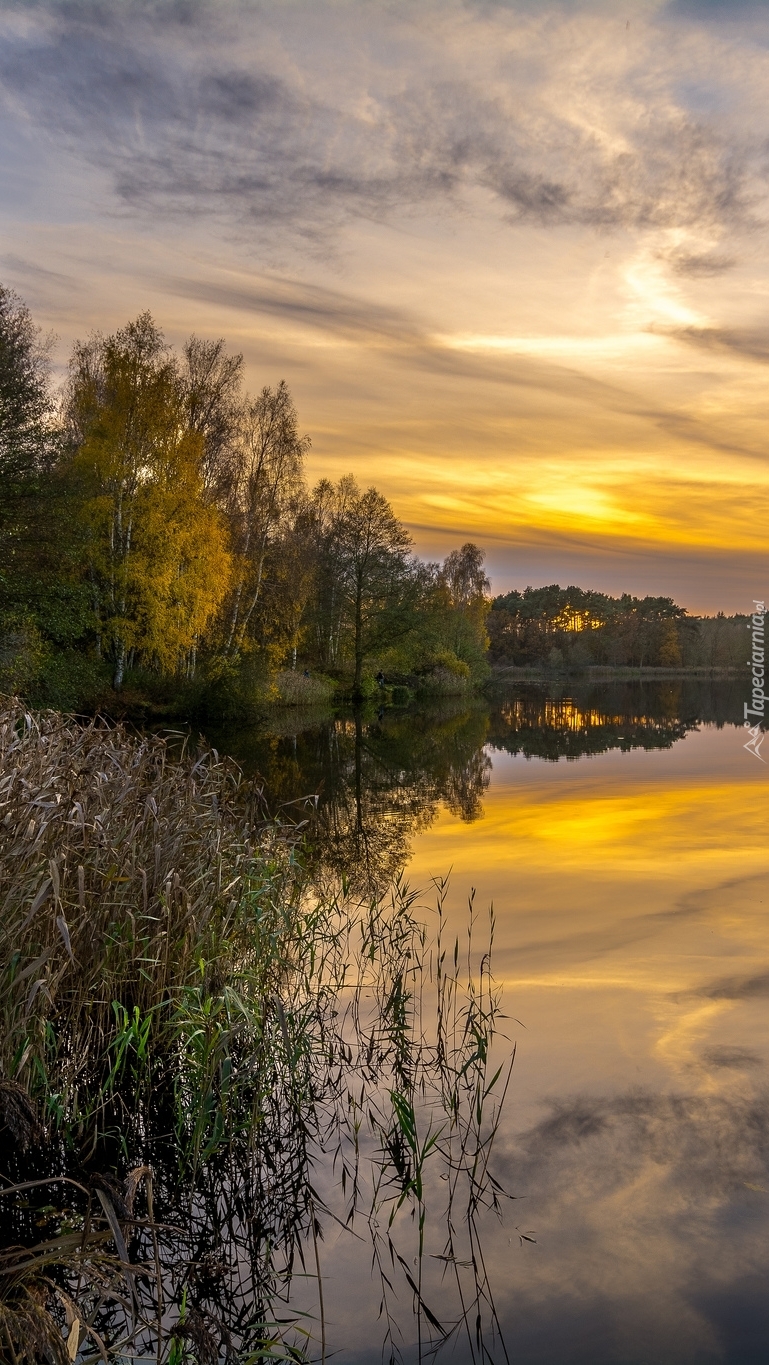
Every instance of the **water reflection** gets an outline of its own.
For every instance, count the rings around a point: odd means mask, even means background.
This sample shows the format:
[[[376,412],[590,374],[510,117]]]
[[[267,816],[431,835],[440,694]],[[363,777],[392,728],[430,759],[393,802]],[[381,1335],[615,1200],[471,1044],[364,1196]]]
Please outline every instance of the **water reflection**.
[[[490,781],[491,761],[485,750],[490,715],[484,705],[449,704],[426,711],[357,712],[341,717],[291,716],[296,729],[282,735],[273,721],[270,728],[236,736],[217,736],[217,743],[236,755],[245,768],[262,776],[269,805],[285,817],[309,820],[308,860],[316,883],[344,882],[356,895],[381,892],[404,867],[410,855],[412,837],[432,823],[441,804],[463,822],[472,822],[482,814],[482,799]]]
[[[453,867],[449,907],[460,933],[467,895],[476,887],[476,905],[495,904],[497,970],[503,978],[510,1032],[518,1046],[510,1112],[500,1136],[495,1173],[519,1199],[501,1224],[486,1224],[483,1244],[511,1359],[526,1365],[659,1365],[757,1365],[766,1358],[769,1317],[765,1287],[769,1270],[769,956],[765,931],[769,871],[767,770],[742,749],[743,684],[705,682],[630,684],[549,690],[524,687],[464,711],[359,717],[360,748],[380,757],[376,811],[386,820],[390,802],[411,800],[411,824],[404,817],[398,854],[412,883],[423,886]],[[329,1305],[351,1361],[373,1360],[358,1307],[373,1297],[366,1270],[340,1244],[328,1286]],[[440,767],[441,727],[455,736],[449,767]],[[355,807],[354,754],[346,780]],[[384,761],[397,732],[398,764]],[[462,805],[452,795],[458,788],[472,796]],[[295,785],[311,785],[306,767]],[[346,723],[325,719],[326,732]],[[319,785],[319,816],[327,793]]]
[[[553,760],[577,758],[616,749],[666,749],[701,724],[741,723],[742,690],[739,684],[682,680],[652,683],[634,682],[584,685],[570,690],[521,688],[512,696],[505,697],[492,709],[489,742],[510,753]]]
[[[261,775],[270,807],[287,818],[309,822],[308,855],[317,884],[343,883],[356,893],[381,892],[409,861],[414,837],[429,828],[443,809],[465,824],[481,819],[495,751],[552,761],[570,760],[611,751],[668,749],[702,724],[740,723],[742,702],[740,685],[687,682],[598,684],[559,692],[528,685],[489,700],[449,701],[426,708],[359,710],[342,716],[293,710],[272,715],[261,728],[213,736],[220,748],[235,755],[249,773]]]

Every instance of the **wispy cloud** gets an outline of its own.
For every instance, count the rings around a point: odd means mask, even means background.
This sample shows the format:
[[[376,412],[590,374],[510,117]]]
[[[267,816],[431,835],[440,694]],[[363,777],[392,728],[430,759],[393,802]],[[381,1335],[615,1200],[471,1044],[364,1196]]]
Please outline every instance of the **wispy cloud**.
[[[504,217],[546,225],[581,224],[606,229],[709,225],[718,229],[750,223],[766,187],[762,143],[746,127],[741,133],[711,110],[690,106],[678,86],[675,60],[659,63],[660,34],[648,20],[629,33],[605,11],[582,13],[578,31],[566,13],[544,6],[539,13],[499,6],[475,10],[460,4],[396,7],[288,6],[151,6],[126,2],[120,5],[4,7],[0,83],[6,104],[93,162],[109,168],[117,201],[135,212],[212,215],[239,225],[315,239],[349,216],[380,217],[479,192],[491,193]],[[681,259],[678,270],[703,273],[725,257]],[[690,61],[708,64],[689,33]],[[657,58],[652,78],[648,58],[656,46]],[[667,40],[681,44],[673,26]]]
[[[711,24],[709,11],[642,0],[628,18],[607,0],[168,0],[0,0],[0,157],[9,190],[2,208],[6,275],[66,345],[91,326],[110,328],[147,306],[177,341],[191,330],[225,336],[246,355],[256,385],[278,372],[291,383],[314,441],[312,473],[350,469],[378,481],[406,520],[447,533],[525,547],[524,580],[556,572],[536,556],[571,555],[569,576],[584,578],[605,555],[628,566],[646,554],[645,592],[685,554],[698,583],[705,550],[713,556],[703,596],[733,607],[738,558],[746,555],[745,582],[756,579],[766,454],[761,369],[767,357],[761,225],[769,215],[769,50],[760,21]]]
[[[765,364],[769,362],[769,326],[747,328],[699,327],[690,327],[671,330],[671,334],[676,336],[679,340],[705,350],[734,355],[740,359],[746,359]]]

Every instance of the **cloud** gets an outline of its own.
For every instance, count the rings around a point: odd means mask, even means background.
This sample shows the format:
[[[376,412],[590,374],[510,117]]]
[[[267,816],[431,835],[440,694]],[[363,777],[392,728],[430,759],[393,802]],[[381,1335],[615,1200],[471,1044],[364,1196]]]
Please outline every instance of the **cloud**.
[[[769,998],[769,971],[762,973],[745,976],[736,976],[721,978],[698,989],[694,994],[711,1000],[744,1000]]]
[[[739,1070],[763,1066],[765,1061],[761,1056],[745,1048],[725,1046],[712,1046],[702,1052],[702,1060],[710,1067],[718,1069]]]
[[[423,330],[405,312],[387,308],[359,299],[343,291],[295,280],[264,277],[249,283],[230,284],[210,279],[198,280],[188,277],[164,277],[161,284],[167,293],[254,314],[261,314],[320,329],[324,334],[350,340],[408,345],[427,345],[427,339]]]
[[[764,364],[769,363],[769,327],[738,328],[708,327],[688,327],[675,329],[665,329],[665,334],[675,336],[678,340],[702,349],[735,355],[740,358],[751,360]]]
[[[218,272],[205,278],[167,274],[156,280],[165,293],[257,316],[264,315],[318,331],[325,336],[387,351],[414,373],[418,370],[448,378],[454,376],[478,385],[538,393],[577,403],[589,402],[621,417],[634,417],[694,446],[765,462],[765,447],[755,448],[731,433],[723,433],[694,416],[658,402],[644,401],[626,385],[582,371],[574,360],[570,363],[511,349],[509,356],[494,348],[465,348],[431,332],[425,321],[407,309],[373,303],[346,290],[313,284],[291,276],[253,274],[242,280]],[[723,349],[736,345],[736,334],[701,328],[670,329],[648,329],[688,343]],[[759,358],[760,337],[752,335],[753,358]],[[681,488],[690,504],[693,490]],[[743,500],[741,487],[735,496]]]
[[[7,109],[108,172],[117,204],[129,211],[158,215],[207,215],[245,231],[324,241],[350,216],[379,219],[449,202],[460,212],[477,193],[491,194],[504,218],[542,225],[585,225],[602,229],[748,225],[766,188],[762,147],[747,129],[741,134],[681,99],[673,75],[658,62],[662,34],[643,22],[637,51],[626,47],[625,30],[605,11],[475,9],[458,4],[401,7],[250,6],[233,2],[225,5],[6,6],[3,17],[0,87]],[[713,273],[728,257],[680,257],[676,268],[685,273]],[[655,51],[659,70],[651,80],[648,62]],[[575,68],[575,43],[589,54]]]
[[[707,278],[717,276],[725,273],[736,265],[736,261],[734,257],[713,252],[696,253],[678,249],[667,257],[668,263],[675,274],[687,277],[700,278]]]
[[[769,0],[672,0],[668,7],[668,15],[689,19],[743,22],[747,18],[755,17],[760,18],[766,16],[769,11]]]

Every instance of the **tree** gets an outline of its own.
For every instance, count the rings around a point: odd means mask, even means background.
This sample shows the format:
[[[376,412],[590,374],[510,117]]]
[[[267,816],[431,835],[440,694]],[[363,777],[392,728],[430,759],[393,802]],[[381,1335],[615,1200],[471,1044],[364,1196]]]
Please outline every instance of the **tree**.
[[[42,480],[55,460],[58,448],[50,383],[49,346],[32,320],[29,310],[19,297],[5,286],[0,286],[0,545],[0,581],[6,601],[16,597],[16,590],[30,574],[30,552],[33,558],[37,537],[33,532]]]
[[[247,404],[243,420],[237,470],[229,512],[236,571],[234,586],[228,603],[225,651],[237,656],[241,651],[262,597],[268,555],[271,547],[287,528],[303,495],[303,459],[310,445],[309,437],[300,435],[296,410],[287,385],[282,380],[275,389],[263,388],[257,399]]]
[[[241,392],[244,362],[242,354],[227,355],[224,339],[210,341],[193,336],[184,345],[181,375],[190,429],[203,437],[200,472],[204,490],[209,498],[221,505],[226,504],[232,497],[234,483],[237,477],[239,440],[244,416],[244,404]]]
[[[329,554],[327,567],[331,572],[340,627],[349,635],[354,668],[353,692],[356,697],[362,694],[363,670],[366,659],[388,648],[412,629],[419,590],[419,579],[411,553],[411,538],[384,497],[373,486],[361,493],[354,480],[349,477],[338,484],[328,521],[326,544]]]
[[[5,501],[10,492],[18,492],[37,474],[49,467],[56,450],[52,419],[54,406],[50,388],[49,345],[33,322],[28,308],[14,292],[0,285],[0,479]]]
[[[81,519],[86,529],[85,566],[91,589],[97,647],[112,659],[114,687],[121,688],[126,666],[135,659],[169,670],[192,669],[200,637],[222,601],[231,573],[223,518],[206,498],[203,477],[203,435],[190,427],[186,387],[152,317],[147,312],[108,339],[98,336],[76,347],[70,371],[67,412],[74,453],[72,471],[81,491]]]
[[[490,586],[490,582],[484,570],[484,551],[469,541],[459,550],[451,552],[444,561],[442,573],[451,594],[452,605],[462,610],[470,609],[480,601],[485,601]]]
[[[492,604],[488,596],[490,584],[484,568],[484,551],[469,541],[459,550],[451,552],[443,563],[440,578],[448,592],[451,616],[449,624],[449,645],[459,660],[477,667],[483,663],[489,642],[485,624]]]
[[[288,655],[291,669],[296,670],[298,652],[306,627],[306,609],[316,582],[317,568],[311,511],[306,500],[298,500],[294,513],[271,550],[267,590],[266,613],[271,623],[270,642],[281,661]]]

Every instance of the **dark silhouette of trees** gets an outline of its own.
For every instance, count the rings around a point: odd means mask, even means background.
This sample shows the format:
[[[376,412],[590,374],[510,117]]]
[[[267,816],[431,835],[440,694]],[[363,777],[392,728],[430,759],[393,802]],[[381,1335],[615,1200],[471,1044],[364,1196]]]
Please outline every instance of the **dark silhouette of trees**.
[[[523,592],[512,592],[494,599],[489,617],[490,657],[493,662],[519,664],[555,663],[582,668],[588,664],[681,667],[686,636],[697,629],[685,610],[668,597],[647,597],[640,599],[627,594],[616,599],[598,592],[552,585],[540,589],[528,588]]]

